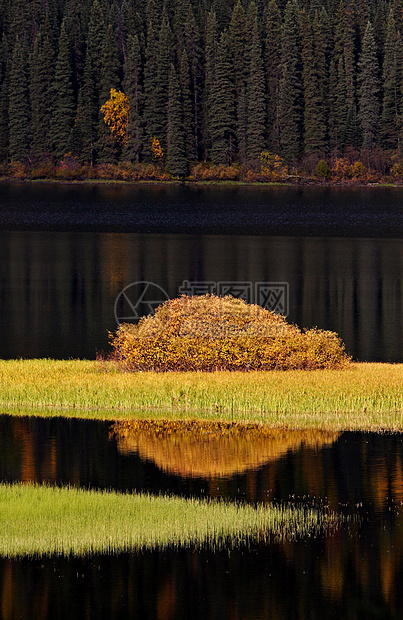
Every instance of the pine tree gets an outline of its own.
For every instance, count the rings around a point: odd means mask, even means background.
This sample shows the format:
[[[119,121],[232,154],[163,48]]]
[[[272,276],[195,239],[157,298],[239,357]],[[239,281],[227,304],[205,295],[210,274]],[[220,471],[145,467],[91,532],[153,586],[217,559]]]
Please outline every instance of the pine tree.
[[[11,161],[17,161],[25,163],[28,160],[30,147],[30,114],[28,65],[27,54],[23,43],[18,37],[15,44],[11,63],[9,89],[9,108],[8,112],[9,120],[9,153]]]
[[[8,158],[9,136],[8,103],[9,95],[9,88],[10,66],[8,41],[6,36],[4,33],[2,37],[0,56],[0,162],[5,162]]]
[[[179,82],[174,65],[171,63],[169,78],[167,117],[167,169],[173,175],[179,177],[185,177],[188,173],[188,167],[185,149],[185,142],[183,126],[183,115]]]
[[[311,22],[306,12],[303,12],[301,18],[302,50],[303,77],[304,91],[304,148],[306,154],[315,154],[323,158],[325,150],[325,136],[326,132],[325,113],[325,107],[323,87],[319,74],[319,64],[325,62],[323,51],[320,47],[320,32],[319,25],[316,21],[316,37],[313,36],[313,30]]]
[[[302,75],[299,24],[299,11],[295,0],[291,0],[287,3],[282,34],[281,61],[281,73],[279,87],[279,122],[281,150],[286,161],[293,162],[297,160],[301,152],[302,116]]]
[[[383,96],[382,111],[380,133],[383,147],[393,149],[398,146],[400,124],[401,106],[401,90],[400,86],[401,82],[401,40],[400,33],[397,32],[393,10],[391,9],[388,17],[384,56],[382,80],[383,84]]]
[[[316,11],[313,22],[314,59],[317,73],[318,87],[318,93],[320,117],[319,121],[323,127],[321,139],[322,139],[322,153],[326,151],[326,147],[328,139],[328,122],[330,102],[329,95],[329,65],[330,61],[329,44],[328,20],[326,11],[322,11],[320,16]]]
[[[97,138],[97,130],[99,119],[98,97],[94,87],[92,60],[90,50],[87,51],[84,69],[83,84],[79,92],[76,121],[72,136],[72,151],[83,161],[88,162],[92,165],[95,159],[95,149]]]
[[[334,137],[335,142],[334,145],[338,151],[342,150],[344,148],[346,140],[346,133],[348,109],[346,98],[346,83],[344,67],[344,58],[340,56],[337,68],[336,87],[334,93],[334,114],[335,118]]]
[[[41,29],[35,42],[31,63],[30,95],[31,103],[32,143],[32,154],[34,159],[38,161],[51,158],[52,153],[52,138],[50,130],[53,106],[53,82],[55,66],[55,54],[52,42],[52,35],[47,18]]]
[[[161,20],[162,5],[161,0],[148,0],[146,7],[146,17],[147,29],[151,21],[151,23],[154,29],[159,28]]]
[[[130,107],[129,111],[128,134],[127,141],[123,154],[125,159],[138,162],[141,154],[143,137],[141,111],[142,103],[141,70],[142,63],[139,39],[137,35],[129,35],[127,42],[127,54],[125,66],[124,89],[125,93],[129,100]]]
[[[144,117],[145,139],[149,142],[151,138],[156,136],[155,102],[157,79],[157,62],[158,52],[157,41],[152,20],[148,22],[147,39],[145,54],[144,81]]]
[[[195,151],[193,121],[194,117],[192,108],[191,85],[188,59],[186,49],[184,49],[180,58],[179,79],[182,98],[183,120],[183,130],[184,134],[186,158],[190,161],[194,159]]]
[[[69,45],[69,41],[65,26],[65,21],[63,21],[59,41],[59,48],[53,84],[53,98],[54,102],[51,125],[55,156],[59,159],[69,151],[72,128],[74,124],[75,106],[72,78],[71,56]]]
[[[265,86],[263,66],[262,52],[258,28],[258,20],[256,15],[251,35],[250,56],[250,61],[248,83],[248,113],[247,136],[247,156],[249,161],[258,160],[265,144]]]
[[[213,125],[213,117],[212,112],[214,104],[214,93],[216,78],[217,44],[218,34],[216,15],[212,10],[207,15],[205,43],[204,83],[203,114],[203,136],[204,156],[206,160],[209,158],[212,141]]]
[[[105,42],[105,27],[104,18],[99,1],[98,0],[94,0],[91,10],[91,15],[88,28],[86,59],[89,56],[91,60],[92,72],[92,78],[94,86],[94,90],[96,97],[96,105],[99,110],[100,96],[100,87],[103,53]]]
[[[159,34],[157,65],[157,74],[154,98],[154,112],[155,130],[154,134],[159,140],[164,151],[166,150],[167,122],[168,86],[169,84],[170,66],[173,59],[173,35],[166,15],[164,13]]]
[[[376,143],[379,114],[379,93],[380,89],[379,80],[379,69],[377,57],[375,40],[371,23],[368,22],[363,41],[362,49],[358,65],[359,97],[359,110],[358,117],[361,124],[362,132],[362,145],[364,149],[371,149]]]
[[[228,33],[230,57],[234,79],[234,84],[236,103],[236,139],[239,156],[241,162],[245,162],[246,158],[247,125],[247,99],[246,94],[248,70],[246,54],[247,26],[246,17],[241,0],[238,0],[233,11],[229,28]]]
[[[119,53],[115,36],[115,30],[112,24],[109,24],[103,49],[102,58],[100,80],[99,115],[98,140],[97,147],[98,156],[100,161],[111,163],[116,155],[116,143],[105,123],[102,115],[100,109],[105,102],[110,98],[111,89],[119,89],[119,70],[120,66],[119,57]]]
[[[200,40],[200,34],[196,22],[191,4],[189,4],[185,26],[185,40],[184,44],[189,64],[190,77],[191,81],[191,92],[193,116],[192,125],[194,134],[193,139],[193,152],[189,159],[197,161],[199,157],[199,145],[200,137],[199,135],[201,123],[201,102],[202,80],[202,75],[201,58],[202,54]]]
[[[279,112],[279,91],[280,69],[281,47],[281,15],[275,0],[270,0],[268,7],[267,15],[265,57],[265,65],[267,88],[267,130],[268,148],[275,153],[280,153],[279,122],[278,114]]]
[[[345,13],[345,23],[343,55],[344,59],[344,68],[346,88],[346,101],[347,109],[346,126],[344,134],[344,142],[346,146],[351,146],[355,147],[359,146],[359,129],[357,113],[356,73],[355,49],[356,47],[356,28],[354,10],[352,6],[347,6]]]
[[[185,46],[185,33],[187,17],[188,12],[190,5],[190,0],[175,0],[172,25],[172,29],[176,39],[178,43],[178,48],[181,49]]]
[[[215,66],[215,77],[212,89],[211,130],[212,149],[211,150],[211,159],[214,164],[230,164],[232,160],[234,148],[235,127],[236,123],[235,116],[234,91],[234,87],[230,70],[231,66],[228,51],[228,38],[227,31],[224,31],[220,37],[217,50],[217,56]]]

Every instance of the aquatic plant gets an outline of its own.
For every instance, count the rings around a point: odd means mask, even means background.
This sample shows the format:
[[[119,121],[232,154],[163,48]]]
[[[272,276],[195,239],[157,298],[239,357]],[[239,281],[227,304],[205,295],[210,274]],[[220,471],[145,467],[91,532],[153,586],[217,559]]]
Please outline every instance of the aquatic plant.
[[[154,496],[147,494],[124,494],[108,491],[92,491],[75,488],[17,484],[0,484],[0,555],[7,557],[50,555],[79,555],[97,553],[117,553],[132,550],[171,547],[207,547],[211,549],[241,546],[252,539],[268,543],[333,532],[338,527],[341,517],[332,512],[302,506],[261,504],[256,507],[246,504],[239,504],[215,500],[186,499],[172,496]]]
[[[160,304],[153,315],[141,318],[138,324],[120,324],[115,334],[110,334],[110,340],[116,358],[124,369],[133,371],[144,370],[164,371],[267,370],[338,368],[345,366],[350,360],[339,337],[335,333],[314,328],[302,331],[294,325],[288,324],[283,316],[274,313],[254,304],[247,304],[244,300],[230,296],[220,297],[214,295],[184,296]]]

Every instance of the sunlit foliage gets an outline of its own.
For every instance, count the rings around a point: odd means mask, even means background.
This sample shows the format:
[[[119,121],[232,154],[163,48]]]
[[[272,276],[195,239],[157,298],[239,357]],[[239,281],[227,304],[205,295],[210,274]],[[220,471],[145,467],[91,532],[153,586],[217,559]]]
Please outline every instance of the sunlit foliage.
[[[115,89],[111,89],[110,94],[110,99],[105,104],[101,106],[101,110],[105,122],[114,137],[123,144],[127,142],[127,131],[129,112],[129,101],[126,95],[122,92]]]
[[[298,327],[288,324],[284,318],[258,306],[230,296],[222,297],[204,295],[190,297],[184,296],[166,302],[157,308],[155,314],[141,319],[137,325],[121,324],[111,338],[111,344],[125,368],[133,370],[185,371],[242,370],[252,370],[338,368],[349,362],[342,343],[336,333],[315,329],[301,331]]]

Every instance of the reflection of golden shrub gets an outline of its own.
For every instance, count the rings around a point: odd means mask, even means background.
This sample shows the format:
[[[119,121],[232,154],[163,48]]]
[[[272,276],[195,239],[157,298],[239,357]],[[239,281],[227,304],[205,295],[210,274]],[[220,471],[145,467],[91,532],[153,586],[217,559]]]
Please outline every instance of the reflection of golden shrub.
[[[316,448],[333,443],[338,437],[338,433],[313,430],[303,431],[291,431],[271,429],[252,425],[236,425],[201,422],[195,423],[155,421],[120,421],[113,424],[111,435],[117,439],[119,451],[125,454],[136,453],[143,459],[152,461],[163,471],[187,477],[203,477],[228,476],[251,469],[255,469],[268,462],[277,460],[288,452],[298,450],[303,444],[308,447]]]
[[[142,318],[137,325],[121,324],[110,339],[117,357],[127,370],[189,371],[300,369],[332,368],[341,367],[348,361],[343,345],[337,335],[331,332],[314,329],[303,331],[287,323],[285,319],[257,305],[248,304],[243,300],[228,296],[223,298],[210,295],[188,297],[184,296],[166,302],[156,309],[155,315]]]

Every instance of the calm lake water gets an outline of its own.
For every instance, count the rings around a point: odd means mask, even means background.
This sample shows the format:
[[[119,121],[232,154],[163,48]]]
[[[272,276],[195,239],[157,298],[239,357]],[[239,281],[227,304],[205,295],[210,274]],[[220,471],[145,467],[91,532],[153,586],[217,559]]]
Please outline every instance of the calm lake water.
[[[76,558],[46,557],[11,560],[0,558],[0,618],[83,618],[212,619],[399,618],[403,607],[403,436],[399,434],[327,433],[280,433],[269,438],[209,437],[196,442],[191,436],[167,437],[123,432],[118,424],[62,419],[14,418],[2,414],[0,418],[0,469],[2,482],[22,481],[195,497],[224,498],[230,502],[294,504],[333,510],[349,519],[334,532],[289,542],[265,544],[250,541],[237,549],[173,549]],[[316,326],[337,331],[356,360],[402,362],[403,189],[347,189],[234,187],[84,186],[0,184],[0,357],[88,357],[107,347],[107,330],[113,331],[140,290],[129,286],[140,281],[155,285],[145,303],[134,308],[140,316],[160,296],[177,297],[184,282],[250,284],[252,293],[257,283],[286,283],[288,320],[306,327]]]
[[[191,467],[199,447],[182,435],[180,441],[159,436],[157,441],[137,433],[123,437],[112,423],[57,419],[19,418],[3,415],[0,419],[0,466],[3,481],[30,481],[77,485],[94,488],[177,494],[186,497],[221,497],[231,501],[254,503],[279,502],[328,508],[352,518],[332,534],[300,539],[293,542],[248,545],[235,550],[224,547],[219,551],[187,549],[89,556],[77,559],[56,557],[14,560],[0,559],[2,618],[201,618],[279,619],[298,618],[398,618],[402,609],[403,523],[402,507],[403,501],[403,436],[398,434],[342,433],[280,433],[264,440],[223,437],[212,441],[207,449],[217,457]]]
[[[258,283],[287,283],[288,320],[304,327],[316,326],[338,332],[353,358],[368,361],[401,361],[403,357],[402,317],[403,311],[403,189],[292,188],[143,186],[79,186],[36,184],[1,184],[0,189],[0,357],[79,357],[94,358],[97,350],[107,349],[108,333],[116,328],[115,302],[122,290],[139,281],[152,283],[158,287],[152,299],[178,296],[183,283],[239,283],[251,286],[251,302]],[[140,314],[150,311],[146,304]],[[126,315],[118,301],[117,309]]]

